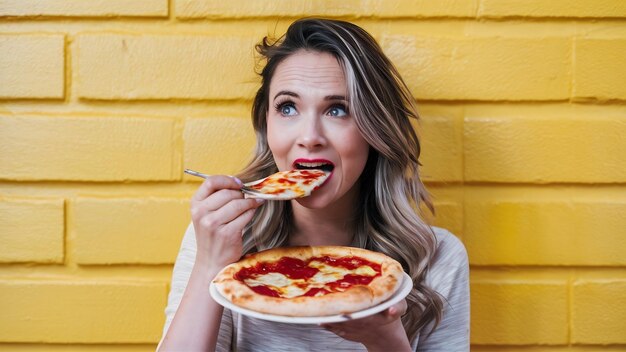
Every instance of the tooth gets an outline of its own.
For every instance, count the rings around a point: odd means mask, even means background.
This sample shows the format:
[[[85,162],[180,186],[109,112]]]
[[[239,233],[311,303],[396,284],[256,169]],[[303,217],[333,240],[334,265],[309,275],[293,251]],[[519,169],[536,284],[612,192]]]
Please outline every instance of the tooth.
[[[310,163],[305,162],[301,163],[297,163],[300,165],[306,167],[314,167],[326,165],[328,163],[318,162],[312,162]]]

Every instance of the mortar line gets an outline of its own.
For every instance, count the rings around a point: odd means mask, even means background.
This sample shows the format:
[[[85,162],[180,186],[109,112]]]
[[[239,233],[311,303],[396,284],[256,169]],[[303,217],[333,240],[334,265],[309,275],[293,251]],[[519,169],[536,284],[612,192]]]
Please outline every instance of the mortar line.
[[[64,81],[65,79],[64,88],[64,99],[63,101],[66,105],[71,103],[72,71],[71,67],[72,63],[71,56],[71,43],[73,39],[70,34],[64,34]]]
[[[575,275],[576,270],[577,269],[573,268],[569,270],[568,286],[567,307],[567,338],[568,346],[573,346],[572,340],[573,320],[572,318],[574,305],[573,302],[573,283]]]

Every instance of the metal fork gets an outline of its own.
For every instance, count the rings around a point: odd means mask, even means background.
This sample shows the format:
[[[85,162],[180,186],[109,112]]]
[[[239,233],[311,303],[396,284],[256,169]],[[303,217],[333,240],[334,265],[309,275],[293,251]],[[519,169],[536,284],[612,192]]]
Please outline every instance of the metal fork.
[[[242,185],[240,189],[242,193],[243,193],[251,197],[255,197],[264,198],[268,196],[268,195],[260,192],[256,190],[245,185]],[[210,176],[190,169],[185,169],[184,172],[188,174],[206,179]]]

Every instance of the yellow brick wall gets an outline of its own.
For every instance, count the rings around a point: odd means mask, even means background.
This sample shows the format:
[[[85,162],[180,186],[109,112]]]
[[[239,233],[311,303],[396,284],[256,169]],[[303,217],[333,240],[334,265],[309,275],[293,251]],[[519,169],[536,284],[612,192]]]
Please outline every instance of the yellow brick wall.
[[[467,245],[472,268],[472,343],[474,351],[626,351],[626,0],[330,0],[316,1],[294,0],[0,0],[0,351],[151,351],[159,340],[171,269],[188,218],[188,199],[199,183],[181,174],[184,166],[212,173],[234,173],[248,157],[254,140],[248,117],[251,98],[256,85],[252,44],[268,33],[281,33],[293,19],[307,14],[352,20],[370,30],[399,68],[420,103],[424,149],[424,177],[435,198],[438,214],[435,223],[453,230]]]

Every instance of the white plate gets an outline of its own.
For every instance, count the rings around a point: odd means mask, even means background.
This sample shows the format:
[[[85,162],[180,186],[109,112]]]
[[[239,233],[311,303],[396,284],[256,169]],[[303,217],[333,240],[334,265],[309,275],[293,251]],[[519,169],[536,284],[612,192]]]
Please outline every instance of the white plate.
[[[300,324],[315,324],[341,322],[366,317],[380,312],[399,302],[408,295],[412,288],[412,280],[408,274],[403,273],[403,279],[401,284],[397,291],[387,300],[373,307],[353,313],[347,314],[325,316],[309,317],[294,317],[262,313],[237,306],[232,303],[219,293],[213,283],[210,284],[209,290],[211,295],[215,301],[226,308],[230,309],[235,312],[252,317],[260,319],[278,322]]]

